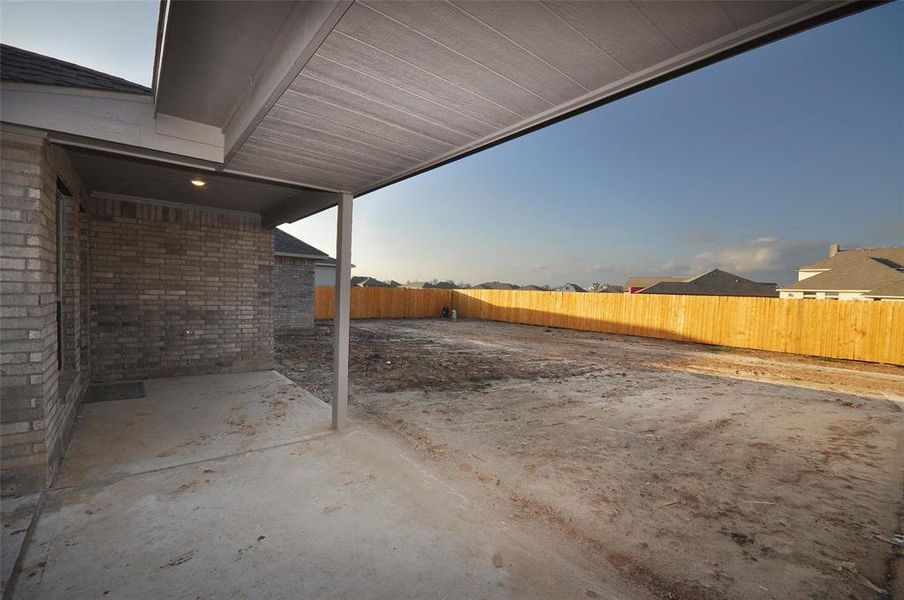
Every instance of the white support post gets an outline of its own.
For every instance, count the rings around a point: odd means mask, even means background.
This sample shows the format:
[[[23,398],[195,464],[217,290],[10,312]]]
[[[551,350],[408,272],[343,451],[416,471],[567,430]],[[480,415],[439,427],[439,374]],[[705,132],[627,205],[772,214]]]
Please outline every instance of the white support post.
[[[342,192],[338,203],[336,269],[334,312],[334,349],[332,399],[332,429],[341,430],[346,427],[347,417],[349,356],[350,308],[351,237],[352,233],[352,194]]]

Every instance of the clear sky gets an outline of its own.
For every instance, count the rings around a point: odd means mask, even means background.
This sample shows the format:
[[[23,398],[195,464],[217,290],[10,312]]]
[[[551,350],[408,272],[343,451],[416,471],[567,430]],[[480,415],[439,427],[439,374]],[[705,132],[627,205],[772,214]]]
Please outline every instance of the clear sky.
[[[795,266],[824,256],[831,241],[850,246],[904,245],[904,3],[893,3],[838,21],[739,56],[355,200],[353,242],[354,273],[403,281],[439,278],[475,283],[493,279],[539,284],[622,282],[630,275],[690,274],[717,267],[764,281],[793,281]],[[2,41],[65,59],[146,84],[150,82],[157,2],[24,4],[2,1]],[[332,255],[335,242],[334,209],[284,228]]]

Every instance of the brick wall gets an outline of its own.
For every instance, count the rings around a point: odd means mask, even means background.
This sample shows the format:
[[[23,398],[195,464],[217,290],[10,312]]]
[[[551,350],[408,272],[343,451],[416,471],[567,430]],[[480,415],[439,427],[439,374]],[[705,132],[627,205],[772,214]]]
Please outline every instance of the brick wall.
[[[274,325],[275,332],[280,333],[300,329],[309,329],[314,327],[314,293],[315,261],[296,257],[279,256],[275,257],[274,274],[276,294]]]
[[[91,270],[91,363],[94,382],[270,368],[272,364],[273,332],[273,251],[272,230],[261,229],[258,215],[229,214],[120,200],[96,200],[89,233]]]
[[[72,197],[62,201],[65,227],[63,231],[66,280],[70,293],[77,290],[81,271],[78,236],[81,227],[78,206],[83,194],[79,181],[62,151],[47,144],[44,135],[27,130],[4,126],[0,135],[2,162],[0,205],[0,371],[0,486],[3,494],[13,494],[43,487],[52,476],[60,453],[68,438],[78,403],[87,384],[87,373],[81,368],[78,353],[82,332],[77,314],[80,309],[78,297],[73,298],[66,307],[69,319],[63,336],[71,361],[62,387],[58,371],[57,336],[57,251],[58,179],[72,191]]]
[[[90,200],[63,149],[47,143],[44,134],[4,124],[0,133],[2,168],[0,175],[0,401],[0,489],[5,496],[40,489],[50,481],[71,434],[79,404],[90,381],[101,382],[176,375],[270,368],[272,364],[274,299],[272,230],[261,229],[258,215],[215,212],[117,200]],[[62,261],[58,263],[58,221]],[[61,303],[58,333],[58,278]]]
[[[81,281],[84,269],[82,262],[82,222],[88,218],[82,207],[87,195],[64,150],[48,144],[45,148],[44,192],[42,196],[43,212],[48,218],[49,225],[44,234],[48,243],[42,244],[46,257],[46,280],[53,282],[54,291],[61,274],[62,327],[58,338],[55,299],[52,310],[48,311],[49,330],[44,340],[45,351],[45,408],[47,479],[51,479],[71,435],[79,405],[90,382],[90,375],[81,359],[81,349],[89,331],[89,325],[82,311]],[[62,265],[57,265],[56,230],[58,217],[62,217]],[[58,189],[58,179],[68,188],[68,194],[61,194]],[[57,343],[61,338],[62,344],[58,350]]]

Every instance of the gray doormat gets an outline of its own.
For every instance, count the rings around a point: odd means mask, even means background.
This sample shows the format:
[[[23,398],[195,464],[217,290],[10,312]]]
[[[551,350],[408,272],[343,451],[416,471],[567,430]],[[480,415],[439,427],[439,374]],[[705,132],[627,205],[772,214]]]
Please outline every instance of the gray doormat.
[[[144,398],[145,392],[143,382],[132,382],[90,385],[88,389],[84,401],[86,403],[111,401]]]

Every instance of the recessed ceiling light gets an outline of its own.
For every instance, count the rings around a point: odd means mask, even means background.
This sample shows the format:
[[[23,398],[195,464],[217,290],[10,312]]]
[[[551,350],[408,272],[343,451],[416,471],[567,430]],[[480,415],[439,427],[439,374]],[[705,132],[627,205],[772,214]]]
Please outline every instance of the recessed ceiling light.
[[[194,178],[190,180],[191,184],[195,186],[200,188],[206,186],[206,181],[200,178]]]

